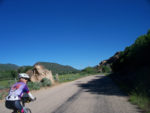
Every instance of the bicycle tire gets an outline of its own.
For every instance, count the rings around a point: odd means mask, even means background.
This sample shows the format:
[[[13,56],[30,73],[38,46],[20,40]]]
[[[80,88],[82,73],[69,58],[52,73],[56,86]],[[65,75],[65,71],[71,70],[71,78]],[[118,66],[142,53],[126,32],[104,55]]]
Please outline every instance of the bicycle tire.
[[[26,110],[27,112],[25,113],[32,113],[30,109],[28,108],[26,108]]]

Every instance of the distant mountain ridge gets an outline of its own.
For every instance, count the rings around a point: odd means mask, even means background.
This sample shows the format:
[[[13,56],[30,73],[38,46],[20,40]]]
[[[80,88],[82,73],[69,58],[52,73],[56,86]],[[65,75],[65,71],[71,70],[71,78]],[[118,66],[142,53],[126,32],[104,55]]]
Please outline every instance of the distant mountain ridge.
[[[12,70],[16,70],[20,67],[18,65],[12,64],[8,63],[10,64],[0,64],[0,71],[5,71]]]
[[[49,70],[51,70],[53,74],[57,74],[56,73],[61,74],[72,73],[76,73],[80,71],[72,67],[67,65],[63,65],[55,63],[45,62],[38,62],[34,65],[38,64],[42,65]]]
[[[53,74],[57,74],[56,73],[60,74],[75,73],[80,71],[72,67],[67,65],[63,65],[55,63],[47,62],[38,62],[34,64],[34,65],[38,64],[43,65],[46,69],[51,70]],[[19,65],[12,64],[8,63],[10,64],[0,64],[0,69],[1,73],[3,71],[12,71],[12,70],[16,71],[20,73],[21,72],[26,72],[27,70],[32,68],[34,66],[17,66]]]

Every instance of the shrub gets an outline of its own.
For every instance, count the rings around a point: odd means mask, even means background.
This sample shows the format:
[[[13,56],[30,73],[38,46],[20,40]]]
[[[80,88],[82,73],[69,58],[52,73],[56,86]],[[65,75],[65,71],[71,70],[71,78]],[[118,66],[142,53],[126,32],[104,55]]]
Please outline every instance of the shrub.
[[[47,86],[51,86],[51,82],[48,78],[44,78],[41,80],[42,86],[46,87]]]
[[[80,72],[82,72],[89,73],[87,74],[92,74],[97,73],[97,70],[95,68],[91,67],[87,67]]]
[[[150,102],[149,98],[145,92],[145,94],[143,93],[140,94],[135,92],[132,92],[130,96],[130,97],[129,101],[134,104],[137,104],[140,108],[146,110],[144,111],[149,112],[150,110],[149,106]]]
[[[102,68],[102,72],[106,73],[110,73],[111,71],[111,70],[110,66],[103,66]]]
[[[7,94],[7,92],[0,92],[0,100],[2,100]]]
[[[30,90],[39,90],[42,85],[40,82],[28,82],[28,86]]]
[[[1,101],[3,97],[3,93],[0,93],[0,99]]]
[[[5,86],[0,86],[0,90],[8,88]]]

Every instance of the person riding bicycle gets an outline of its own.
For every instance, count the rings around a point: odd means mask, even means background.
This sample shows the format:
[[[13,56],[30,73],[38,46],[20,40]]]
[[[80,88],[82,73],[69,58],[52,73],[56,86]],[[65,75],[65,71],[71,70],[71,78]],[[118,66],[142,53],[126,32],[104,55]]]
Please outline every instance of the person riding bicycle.
[[[23,97],[24,93],[27,93],[28,95],[31,99],[32,100],[36,100],[36,99],[29,91],[29,89],[27,85],[27,82],[30,78],[28,74],[24,73],[20,73],[19,76],[19,81],[13,85],[12,86],[10,89],[8,96],[6,98],[5,104],[6,108],[11,109],[13,109],[15,111],[19,110],[21,113],[24,113],[24,110],[22,105],[21,104],[21,98]]]

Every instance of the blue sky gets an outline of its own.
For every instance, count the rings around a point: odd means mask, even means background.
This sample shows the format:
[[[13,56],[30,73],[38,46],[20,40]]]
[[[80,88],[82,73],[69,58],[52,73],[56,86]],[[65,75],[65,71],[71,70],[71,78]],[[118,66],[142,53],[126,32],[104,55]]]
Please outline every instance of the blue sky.
[[[64,65],[70,65],[78,69],[82,69],[88,66],[94,66],[99,64],[103,60],[107,59],[113,55],[118,51],[124,50],[125,47],[130,45],[134,42],[137,37],[147,33],[147,30],[150,29],[150,0],[52,0],[0,0],[0,63],[11,63],[19,65],[32,65],[38,61],[53,62],[58,63]]]

